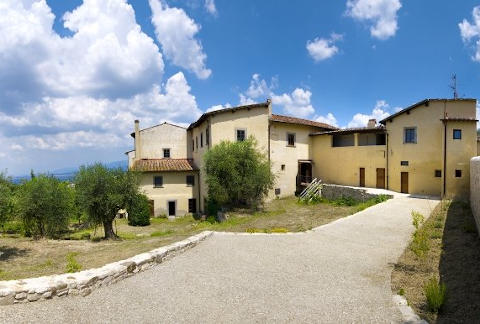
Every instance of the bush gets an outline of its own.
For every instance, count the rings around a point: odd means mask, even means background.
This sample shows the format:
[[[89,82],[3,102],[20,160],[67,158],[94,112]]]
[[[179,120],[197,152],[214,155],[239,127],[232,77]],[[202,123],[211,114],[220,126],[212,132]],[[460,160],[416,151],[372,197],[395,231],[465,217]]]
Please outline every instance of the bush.
[[[412,216],[412,223],[417,230],[418,230],[420,226],[424,221],[424,216],[418,212],[414,211],[413,210],[411,214]]]
[[[132,226],[145,226],[150,225],[150,207],[148,198],[142,194],[137,194],[131,202],[129,207],[127,211],[128,211],[128,224]]]
[[[410,247],[412,251],[418,257],[422,257],[427,253],[429,249],[429,245],[428,240],[429,236],[426,231],[427,230],[421,229],[415,231],[413,235],[413,239],[412,243]]]
[[[424,288],[425,295],[427,299],[428,308],[433,312],[438,312],[446,301],[446,286],[444,283],[440,283],[437,279],[432,277],[427,283]]]
[[[271,165],[265,154],[259,152],[256,148],[256,142],[251,136],[248,140],[239,142],[232,142],[224,141],[211,148],[204,156],[206,176],[206,181],[208,189],[209,202],[215,202],[222,206],[227,206],[234,207],[244,206],[256,208],[273,187],[275,177],[271,171]]]
[[[82,267],[78,262],[75,257],[79,253],[73,252],[66,254],[66,262],[67,260],[66,271],[68,273],[72,273],[80,271],[82,268]]]
[[[6,176],[4,172],[0,172],[0,225],[5,233],[5,224],[12,218],[13,204],[14,198],[13,200],[14,186],[12,182],[10,178]]]
[[[69,222],[69,218],[74,208],[74,191],[67,184],[60,181],[52,176],[43,175],[39,175],[20,185],[17,191],[17,198],[18,214],[23,223],[26,236],[57,238],[68,229]]]

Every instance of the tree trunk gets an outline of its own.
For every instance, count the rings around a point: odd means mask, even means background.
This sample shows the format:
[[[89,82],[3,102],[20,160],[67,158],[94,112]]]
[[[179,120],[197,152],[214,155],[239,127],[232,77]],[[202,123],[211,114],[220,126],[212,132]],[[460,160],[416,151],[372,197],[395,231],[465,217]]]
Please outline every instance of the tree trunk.
[[[115,239],[118,237],[113,230],[113,222],[112,220],[108,220],[103,222],[104,231],[105,235],[105,239]]]

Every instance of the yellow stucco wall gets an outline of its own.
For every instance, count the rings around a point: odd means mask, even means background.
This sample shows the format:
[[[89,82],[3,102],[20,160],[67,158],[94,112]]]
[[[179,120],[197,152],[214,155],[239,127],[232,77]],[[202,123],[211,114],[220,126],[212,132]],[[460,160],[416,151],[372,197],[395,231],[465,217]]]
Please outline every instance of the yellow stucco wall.
[[[309,134],[318,130],[316,128],[302,125],[289,124],[277,122],[272,122],[270,128],[270,155],[272,166],[272,171],[276,176],[276,182],[274,188],[280,188],[280,193],[279,197],[291,196],[295,194],[296,189],[296,180],[298,172],[298,160],[311,160],[311,154],[310,149],[312,140]],[[295,146],[287,146],[287,133],[291,133],[295,134]],[[271,198],[275,197],[273,189],[269,196]],[[282,165],[286,168],[282,170]]]
[[[183,128],[165,123],[154,127],[145,129],[140,131],[141,158],[148,159],[159,158],[163,158],[163,148],[170,148],[170,158],[187,158],[187,132],[185,128]]]
[[[365,168],[365,186],[376,188],[376,176],[377,168],[386,168],[386,159],[385,157],[386,145],[357,146],[339,147],[332,147],[332,136],[327,135],[312,136],[312,154],[314,162],[314,177],[320,179],[325,183],[329,183],[353,186],[359,186],[360,182],[360,168]],[[355,146],[358,143],[357,134],[355,134]]]
[[[193,198],[197,198],[197,211],[198,209],[198,200],[197,195],[198,175],[194,172],[147,172],[142,174],[140,180],[140,191],[147,195],[149,199],[154,201],[154,213],[155,217],[164,216],[168,215],[168,201],[176,200],[176,216],[183,216],[188,213],[188,199]],[[154,187],[154,176],[163,176],[163,187],[159,188]],[[195,186],[188,186],[186,183],[186,175],[195,175]]]
[[[480,156],[480,140],[477,140],[477,156]]]

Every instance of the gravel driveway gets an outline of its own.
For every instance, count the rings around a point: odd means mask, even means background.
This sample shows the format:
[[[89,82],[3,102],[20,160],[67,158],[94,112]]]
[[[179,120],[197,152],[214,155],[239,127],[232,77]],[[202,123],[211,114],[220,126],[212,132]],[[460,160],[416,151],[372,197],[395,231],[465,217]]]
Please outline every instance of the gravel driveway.
[[[401,314],[393,303],[390,282],[391,268],[406,247],[413,229],[410,212],[416,210],[427,216],[439,202],[435,200],[402,197],[393,199],[351,216],[318,228],[308,233],[267,235],[259,234],[216,234],[204,242],[169,261],[108,287],[100,288],[87,297],[73,297],[59,298],[48,301],[0,307],[0,322],[22,323],[26,322],[133,323],[186,322],[190,323],[261,322],[320,322],[324,323],[355,322],[393,323],[402,321]]]

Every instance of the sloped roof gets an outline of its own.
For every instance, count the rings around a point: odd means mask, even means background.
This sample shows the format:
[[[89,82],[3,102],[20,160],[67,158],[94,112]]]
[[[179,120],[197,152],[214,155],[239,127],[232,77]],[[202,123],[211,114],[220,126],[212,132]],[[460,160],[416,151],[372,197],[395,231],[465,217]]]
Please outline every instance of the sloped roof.
[[[185,127],[171,123],[167,122],[165,122],[155,125],[142,129],[140,129],[140,132],[147,130],[164,125],[168,125],[184,129],[186,129]],[[130,133],[131,137],[135,138],[135,132]]]
[[[132,170],[136,171],[147,172],[157,172],[180,171],[193,171],[197,170],[192,160],[188,159],[175,159],[165,158],[163,159],[143,159],[135,161]]]
[[[381,124],[385,124],[388,120],[390,120],[399,115],[407,112],[413,109],[429,103],[431,101],[445,101],[449,102],[454,101],[475,101],[476,103],[476,99],[468,98],[447,99],[433,98],[429,98],[431,99],[425,99],[403,109],[391,115],[380,121]]]
[[[198,120],[189,125],[188,130],[189,130],[199,125],[206,119],[210,116],[217,114],[228,112],[233,112],[238,110],[249,109],[264,107],[268,107],[270,103],[269,99],[266,102],[240,106],[216,110],[208,112],[202,114]]]
[[[281,115],[272,114],[270,118],[271,121],[285,123],[303,125],[322,128],[334,130],[338,129],[338,128],[327,124],[310,120],[293,117]]]
[[[381,133],[385,132],[385,127],[381,126],[377,126],[368,128],[370,127],[351,128],[339,129],[331,131],[318,132],[310,134],[311,136],[320,135],[328,135],[341,134],[362,133]]]

